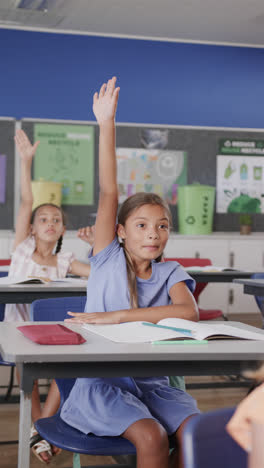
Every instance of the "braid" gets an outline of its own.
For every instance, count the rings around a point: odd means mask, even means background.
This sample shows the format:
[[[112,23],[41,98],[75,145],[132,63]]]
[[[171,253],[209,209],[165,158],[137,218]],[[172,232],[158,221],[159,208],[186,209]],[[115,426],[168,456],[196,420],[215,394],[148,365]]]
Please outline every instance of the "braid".
[[[59,253],[61,250],[63,240],[63,236],[61,235],[57,242],[56,250],[55,251],[55,255]]]

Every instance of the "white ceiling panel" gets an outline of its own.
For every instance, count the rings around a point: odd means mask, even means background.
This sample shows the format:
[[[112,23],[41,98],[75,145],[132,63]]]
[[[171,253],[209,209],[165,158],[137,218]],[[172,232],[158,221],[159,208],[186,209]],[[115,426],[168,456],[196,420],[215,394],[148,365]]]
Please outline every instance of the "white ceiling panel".
[[[264,0],[258,0],[0,0],[0,26],[42,28],[58,31],[78,32],[90,34],[126,36],[132,37],[219,43],[264,46]],[[28,6],[29,9],[19,8],[19,5]]]

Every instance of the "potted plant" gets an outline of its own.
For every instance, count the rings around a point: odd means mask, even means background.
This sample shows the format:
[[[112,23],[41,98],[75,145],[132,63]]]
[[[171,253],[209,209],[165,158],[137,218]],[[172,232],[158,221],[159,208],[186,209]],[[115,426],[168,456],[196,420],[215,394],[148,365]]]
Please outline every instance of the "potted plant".
[[[244,235],[248,235],[251,233],[252,227],[252,216],[249,214],[241,214],[239,218],[240,226],[240,234]]]

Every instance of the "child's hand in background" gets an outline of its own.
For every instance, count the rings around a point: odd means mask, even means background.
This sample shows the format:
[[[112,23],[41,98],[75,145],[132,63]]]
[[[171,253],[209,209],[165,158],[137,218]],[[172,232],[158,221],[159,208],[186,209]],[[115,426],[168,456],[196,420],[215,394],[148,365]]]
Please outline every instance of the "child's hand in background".
[[[119,91],[120,88],[115,86],[116,82],[116,77],[111,78],[113,79],[108,80],[107,84],[104,83],[101,87],[99,94],[96,92],[93,99],[93,111],[99,125],[114,120],[116,111]]]
[[[227,431],[245,451],[250,451],[252,447],[252,428],[254,423],[264,424],[264,383],[263,383],[248,395],[238,406],[234,414],[230,420],[227,425]]]
[[[77,233],[77,236],[82,240],[88,243],[92,246],[94,242],[95,230],[95,226],[93,225],[94,226],[89,226],[82,228],[79,229]]]
[[[31,162],[34,156],[38,146],[40,142],[38,141],[34,143],[34,145],[33,146],[24,131],[20,129],[16,131],[16,134],[14,138],[16,145],[20,155],[21,160]]]

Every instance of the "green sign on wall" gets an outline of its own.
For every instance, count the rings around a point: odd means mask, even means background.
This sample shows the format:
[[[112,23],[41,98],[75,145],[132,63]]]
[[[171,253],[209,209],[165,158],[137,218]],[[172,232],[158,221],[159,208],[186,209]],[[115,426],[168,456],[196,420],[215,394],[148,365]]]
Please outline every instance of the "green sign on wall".
[[[34,180],[38,180],[41,178],[48,181],[62,182],[62,204],[67,205],[92,205],[94,201],[94,130],[93,126],[83,125],[59,124],[40,124],[34,124],[34,141],[40,141],[34,160]]]

